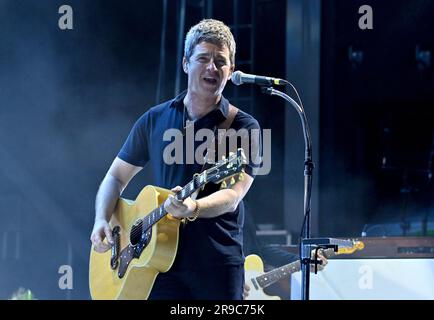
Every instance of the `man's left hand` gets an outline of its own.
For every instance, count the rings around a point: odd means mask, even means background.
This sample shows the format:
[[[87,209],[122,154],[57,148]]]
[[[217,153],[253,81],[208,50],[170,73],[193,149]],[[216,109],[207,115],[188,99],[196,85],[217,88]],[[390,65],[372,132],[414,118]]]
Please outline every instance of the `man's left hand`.
[[[192,216],[194,211],[196,208],[196,202],[189,197],[182,201],[176,199],[173,195],[169,195],[164,204],[164,209],[176,218],[180,219]],[[176,193],[182,190],[182,187],[178,186],[170,190],[175,193]]]

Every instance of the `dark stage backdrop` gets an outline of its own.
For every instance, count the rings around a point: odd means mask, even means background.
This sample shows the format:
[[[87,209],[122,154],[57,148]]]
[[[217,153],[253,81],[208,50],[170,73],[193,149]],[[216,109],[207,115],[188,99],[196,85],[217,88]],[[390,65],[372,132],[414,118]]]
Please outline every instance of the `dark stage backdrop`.
[[[73,9],[73,30],[60,30],[58,26],[59,8],[65,1],[0,1],[0,141],[1,213],[0,298],[7,298],[20,287],[30,288],[38,299],[88,298],[87,274],[90,245],[89,239],[94,217],[94,198],[99,184],[134,122],[148,107],[155,103],[156,81],[159,63],[161,16],[161,2],[125,1],[68,1]],[[73,290],[61,290],[58,285],[61,265],[71,265],[73,272]],[[127,196],[134,196],[149,179],[149,171],[144,171],[125,192]]]
[[[177,59],[180,1],[168,1],[165,47],[165,54],[160,62],[163,9],[163,1],[77,1],[1,0],[0,6],[0,205],[0,299],[7,299],[20,287],[31,289],[38,299],[89,299],[88,276],[89,239],[94,217],[94,199],[98,186],[136,119],[152,105],[174,97],[176,76],[181,64]],[[398,223],[398,232],[417,233],[421,218],[432,215],[432,185],[425,175],[432,141],[434,93],[432,66],[415,61],[416,52],[433,52],[433,1],[367,1],[328,0],[321,3],[321,67],[319,141],[314,141],[320,149],[315,159],[320,169],[315,177],[318,182],[318,235],[359,237],[364,227],[390,221]],[[288,168],[284,161],[285,145],[295,143],[295,135],[285,142],[285,107],[279,100],[264,96],[255,87],[252,91],[254,103],[238,104],[240,108],[252,113],[264,128],[272,129],[272,168],[270,175],[257,178],[247,199],[247,207],[258,223],[274,224],[278,228],[284,227],[285,216],[303,214],[284,210],[283,187],[302,177],[303,162],[292,171],[300,174],[285,181],[283,175]],[[239,0],[239,24],[254,20],[253,43],[248,40],[249,35],[245,29],[237,34],[239,58],[244,58],[253,49],[253,65],[240,67],[243,71],[285,78],[286,67],[285,36],[287,0]],[[203,8],[204,1],[187,0],[183,34],[209,12],[216,18],[234,24],[234,1],[224,0],[212,1],[212,8]],[[370,3],[374,9],[374,31],[363,32],[357,28],[358,7]],[[130,184],[123,196],[134,198],[144,185],[152,181],[152,173],[148,166]],[[67,4],[73,8],[73,30],[59,30],[59,6]],[[70,265],[73,271],[73,289],[59,289],[59,267]],[[349,47],[364,54],[361,63],[349,60]],[[311,26],[303,25],[300,35],[307,36]],[[179,89],[185,89],[185,77],[181,71]],[[227,95],[234,94],[232,84],[228,84]],[[292,230],[299,230],[300,226],[291,226]]]
[[[0,177],[2,182],[0,186],[0,299],[7,299],[20,287],[32,290],[38,299],[88,299],[88,259],[90,247],[89,239],[94,217],[94,198],[99,184],[126,137],[135,120],[150,107],[159,102],[172,98],[175,93],[175,76],[181,65],[177,58],[180,1],[168,1],[164,60],[160,70],[160,51],[163,26],[163,1],[24,1],[2,0],[0,5]],[[248,206],[257,216],[258,222],[281,224],[283,220],[281,167],[283,159],[278,148],[274,148],[272,178],[258,177],[257,196],[248,198]],[[276,34],[264,47],[266,29],[258,29],[254,34],[261,39],[254,45],[258,55],[258,71],[276,71],[275,75],[284,76],[284,33]],[[258,2],[254,10],[261,20],[284,25],[284,10],[279,10],[278,21],[273,21],[274,7],[284,8],[285,1]],[[187,29],[204,17],[200,1],[187,1],[183,38]],[[133,199],[145,184],[151,183],[152,174],[147,166],[132,182],[123,195]],[[265,127],[275,129],[276,143],[281,144],[278,132],[283,130],[283,119],[270,119],[268,111],[260,111],[256,116]],[[58,25],[60,5],[69,4],[73,10],[73,30],[61,30]],[[232,1],[219,1],[214,8],[214,17],[233,24]],[[63,265],[71,265],[73,272],[73,290],[63,290],[58,287]],[[267,51],[271,48],[277,52],[274,60],[267,60]],[[185,76],[181,74],[180,90],[186,88]],[[248,50],[250,43],[239,46],[239,53]],[[238,105],[242,109],[255,113],[248,105]],[[158,87],[158,77],[161,69],[162,81]],[[275,108],[283,108],[279,103],[274,103]],[[258,99],[257,110],[261,106]]]
[[[337,0],[323,2],[322,19],[321,91],[320,192],[320,230],[323,235],[348,236],[360,235],[362,231],[374,236],[422,235],[434,230],[433,184],[431,177],[434,148],[434,84],[432,58],[434,47],[434,2],[422,0],[416,1],[350,1]],[[358,20],[362,15],[357,12],[362,5],[369,5],[373,8],[374,23],[373,30],[360,30]]]

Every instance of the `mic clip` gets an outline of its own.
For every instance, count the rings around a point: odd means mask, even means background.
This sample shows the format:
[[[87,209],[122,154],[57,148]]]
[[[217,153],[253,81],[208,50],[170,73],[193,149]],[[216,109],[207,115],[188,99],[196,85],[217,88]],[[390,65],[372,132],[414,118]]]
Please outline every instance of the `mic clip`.
[[[261,92],[265,94],[267,94],[271,96],[272,94],[273,89],[272,87],[262,86],[261,87]]]

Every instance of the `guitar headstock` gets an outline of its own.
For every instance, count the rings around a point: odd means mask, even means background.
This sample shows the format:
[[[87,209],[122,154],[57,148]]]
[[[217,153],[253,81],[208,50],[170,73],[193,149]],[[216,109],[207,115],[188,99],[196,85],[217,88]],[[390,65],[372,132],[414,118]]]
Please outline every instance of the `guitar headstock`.
[[[327,259],[336,255],[347,254],[345,255],[352,254],[359,250],[363,250],[365,246],[363,242],[356,240],[350,239],[347,241],[351,241],[353,245],[350,247],[339,247],[337,252],[335,252],[333,248],[331,248],[324,250],[324,255]]]
[[[232,184],[232,180],[235,180],[236,175],[241,181],[243,169],[246,163],[246,158],[243,149],[239,148],[236,153],[230,153],[227,159],[223,158],[223,159],[216,163],[216,165],[206,171],[206,182],[212,182],[218,184],[218,183],[227,184],[226,180],[230,179]]]
[[[337,253],[335,254],[352,254],[357,251],[359,250],[363,250],[365,246],[363,242],[362,241],[354,240],[349,240],[352,241],[353,245],[352,247],[345,247],[339,248]]]

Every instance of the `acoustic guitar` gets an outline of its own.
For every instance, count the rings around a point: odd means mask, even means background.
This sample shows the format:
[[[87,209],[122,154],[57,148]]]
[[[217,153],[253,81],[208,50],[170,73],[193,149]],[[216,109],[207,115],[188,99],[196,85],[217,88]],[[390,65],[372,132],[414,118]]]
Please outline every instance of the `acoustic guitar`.
[[[145,186],[134,201],[119,198],[115,211],[109,223],[112,230],[114,244],[111,251],[104,253],[97,253],[92,247],[90,255],[89,278],[90,293],[93,299],[113,300],[118,299],[147,299],[151,291],[157,275],[169,271],[175,259],[178,243],[180,220],[173,217],[164,209],[164,202],[172,191],[152,186]],[[203,187],[208,183],[213,183],[225,185],[235,183],[235,178],[241,181],[243,168],[245,161],[242,149],[238,149],[236,154],[231,153],[228,159],[224,159],[216,163],[213,167],[195,175],[193,179],[173,196],[179,200],[184,200]]]

